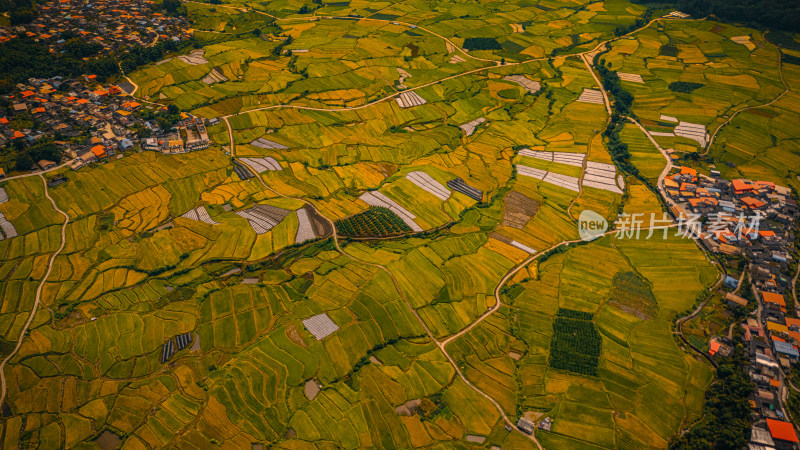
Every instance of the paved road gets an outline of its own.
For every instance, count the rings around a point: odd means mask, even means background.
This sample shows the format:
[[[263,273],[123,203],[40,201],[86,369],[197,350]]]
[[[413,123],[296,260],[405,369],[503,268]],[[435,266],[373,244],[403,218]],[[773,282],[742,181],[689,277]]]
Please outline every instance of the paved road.
[[[57,205],[48,192],[47,181],[43,175],[39,174],[44,185],[44,191],[45,195],[52,205],[54,209],[64,217],[64,221],[61,228],[61,243],[58,249],[49,257],[47,270],[37,288],[33,306],[29,316],[21,331],[15,347],[9,355],[0,362],[0,409],[5,399],[7,390],[7,384],[4,370],[7,363],[19,350],[22,344],[24,337],[34,318],[40,304],[42,291],[46,281],[52,270],[55,259],[65,246],[65,233],[66,227],[69,221],[69,215],[63,211],[59,209]]]

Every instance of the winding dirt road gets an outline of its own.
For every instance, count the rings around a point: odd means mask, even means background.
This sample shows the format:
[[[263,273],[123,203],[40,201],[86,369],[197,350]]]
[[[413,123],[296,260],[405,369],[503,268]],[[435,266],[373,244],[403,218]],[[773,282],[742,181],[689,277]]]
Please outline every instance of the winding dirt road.
[[[55,202],[49,194],[46,180],[42,174],[39,174],[44,185],[44,191],[45,195],[52,205],[54,209],[64,217],[64,221],[61,228],[61,243],[59,247],[50,257],[48,261],[48,268],[37,288],[33,306],[29,316],[21,331],[15,347],[9,355],[4,358],[0,364],[0,409],[4,403],[7,391],[7,383],[4,369],[8,362],[14,357],[21,347],[24,338],[35,316],[41,301],[41,294],[44,286],[52,270],[55,259],[65,246],[65,233],[66,227],[69,222],[69,215],[63,211],[59,209]]]

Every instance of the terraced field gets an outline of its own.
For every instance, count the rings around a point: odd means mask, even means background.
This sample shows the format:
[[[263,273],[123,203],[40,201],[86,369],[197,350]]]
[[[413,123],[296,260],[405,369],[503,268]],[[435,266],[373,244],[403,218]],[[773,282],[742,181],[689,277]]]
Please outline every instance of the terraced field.
[[[186,4],[204,54],[148,66],[128,75],[140,87],[135,95],[221,121],[207,130],[215,143],[209,149],[178,155],[139,153],[66,173],[69,182],[48,190],[38,177],[8,179],[0,184],[9,199],[0,203],[0,225],[8,222],[19,236],[0,235],[0,352],[11,357],[3,370],[7,384],[0,430],[4,447],[86,447],[117,436],[125,448],[144,447],[409,448],[487,446],[510,448],[645,448],[666,446],[672,436],[699,416],[713,371],[677,345],[670,322],[716,280],[717,271],[693,241],[605,238],[579,243],[577,217],[588,208],[612,222],[619,212],[661,212],[661,203],[644,181],[657,179],[667,161],[638,127],[627,125],[619,132],[642,179],[634,177],[606,149],[608,116],[602,90],[586,63],[604,43],[603,59],[633,96],[632,110],[657,142],[683,156],[704,152],[736,162],[734,167],[718,165],[724,176],[757,177],[795,186],[798,99],[792,91],[763,107],[800,79],[800,67],[787,62],[778,70],[778,50],[756,30],[693,19],[654,19],[616,39],[615,28],[632,26],[646,8],[626,2],[438,2],[434,5],[413,0],[397,3],[340,2],[303,5],[297,2]],[[513,427],[521,416],[537,420],[552,417],[553,429],[528,435]],[[677,91],[675,82],[703,84],[689,93]],[[252,176],[237,176],[232,159]],[[581,349],[574,336],[592,342]]]

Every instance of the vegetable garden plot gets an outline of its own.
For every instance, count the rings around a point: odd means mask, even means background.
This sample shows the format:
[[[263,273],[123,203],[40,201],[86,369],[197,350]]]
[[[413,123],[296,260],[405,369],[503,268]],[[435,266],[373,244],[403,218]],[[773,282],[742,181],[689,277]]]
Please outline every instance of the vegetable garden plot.
[[[259,148],[268,149],[273,149],[284,150],[289,148],[276,142],[262,138],[257,138],[249,144]]]
[[[254,207],[244,210],[236,212],[236,214],[246,219],[257,234],[264,234],[280,223],[286,216],[290,214],[290,211],[267,205],[255,205]]]
[[[523,229],[528,222],[538,211],[539,207],[539,203],[532,199],[517,191],[510,191],[504,198],[502,226],[506,226],[518,229]]]
[[[551,161],[572,166],[581,167],[586,156],[587,155],[580,153],[558,152],[535,151],[528,149],[523,149],[519,151],[519,155],[547,161]]]
[[[483,123],[487,120],[482,117],[479,118],[464,124],[460,125],[460,128],[465,132],[466,136],[471,136],[474,132],[478,125]]]
[[[541,88],[541,84],[537,81],[531,80],[525,76],[519,75],[509,75],[502,78],[505,80],[511,81],[516,83],[520,85],[528,92],[532,94],[538,92]]]
[[[13,224],[5,218],[4,214],[0,212],[0,229],[2,232],[0,238],[9,239],[18,236],[17,231]]]
[[[577,101],[585,103],[600,104],[604,103],[603,95],[599,90],[589,89],[584,89]]]
[[[396,100],[398,104],[402,108],[407,108],[415,106],[419,106],[428,102],[423,98],[413,91],[408,92],[404,92],[397,97]]]
[[[444,201],[446,201],[450,196],[450,191],[426,173],[421,171],[415,171],[407,174],[406,178],[414,184]]]
[[[477,201],[481,201],[483,197],[483,192],[473,187],[468,185],[462,178],[456,178],[447,182],[447,187],[453,190],[461,193]]]
[[[278,171],[283,170],[283,168],[278,161],[271,157],[264,157],[262,158],[240,158],[245,164],[258,173],[262,173],[266,171]]]
[[[321,340],[340,329],[330,318],[327,314],[323,313],[311,317],[302,321],[307,330],[312,333],[317,340]]]
[[[218,225],[218,222],[215,222],[209,215],[205,207],[201,206],[187,212],[180,216],[191,220],[200,221],[213,225]]]
[[[618,186],[618,182],[622,181],[620,176],[619,180],[616,173],[616,168],[614,165],[589,161],[586,164],[586,170],[582,179],[582,185],[612,192],[622,194],[622,189],[625,185]]]

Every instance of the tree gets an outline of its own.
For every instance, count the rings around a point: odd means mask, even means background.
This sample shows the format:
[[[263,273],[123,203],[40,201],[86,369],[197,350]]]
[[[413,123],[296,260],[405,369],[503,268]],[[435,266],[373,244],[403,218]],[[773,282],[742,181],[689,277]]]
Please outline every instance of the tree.
[[[17,157],[15,164],[15,169],[19,171],[29,170],[32,169],[34,162],[30,155],[23,153]]]

